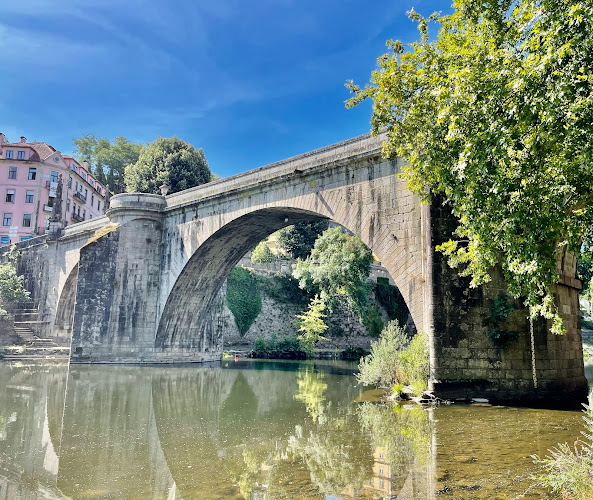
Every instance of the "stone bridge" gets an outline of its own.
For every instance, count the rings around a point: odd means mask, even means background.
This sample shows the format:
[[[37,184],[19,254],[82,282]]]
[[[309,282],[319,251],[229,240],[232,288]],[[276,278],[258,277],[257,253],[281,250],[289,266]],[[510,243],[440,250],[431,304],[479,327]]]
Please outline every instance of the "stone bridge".
[[[488,338],[483,320],[490,315],[489,305],[506,287],[497,272],[489,285],[473,290],[434,251],[435,245],[448,239],[455,225],[449,209],[438,204],[423,205],[398,176],[402,162],[381,157],[382,137],[363,136],[238,175],[167,196],[133,193],[114,196],[106,216],[68,227],[58,240],[42,237],[20,243],[19,273],[24,273],[43,320],[43,334],[70,340],[72,363],[148,363],[197,362],[219,359],[223,346],[223,327],[218,317],[222,302],[218,292],[231,269],[248,250],[274,231],[297,222],[324,218],[337,222],[361,238],[383,262],[405,299],[417,328],[430,333],[431,385],[437,394],[447,397],[487,396],[500,399],[583,396],[586,392],[582,353],[575,259],[569,253],[558,263],[562,281],[557,285],[557,300],[569,331],[562,337],[553,336],[544,322],[535,324],[535,371],[532,361],[529,325],[525,311],[514,311],[505,327],[520,331],[520,338],[505,350],[497,349]]]

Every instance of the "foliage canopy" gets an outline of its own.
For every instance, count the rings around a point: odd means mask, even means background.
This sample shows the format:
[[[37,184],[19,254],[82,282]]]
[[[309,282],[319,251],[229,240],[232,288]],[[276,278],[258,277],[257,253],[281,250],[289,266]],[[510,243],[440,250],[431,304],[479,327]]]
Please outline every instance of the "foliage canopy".
[[[124,172],[127,165],[136,163],[142,149],[142,144],[130,142],[126,137],[120,136],[116,137],[112,144],[107,138],[98,138],[93,134],[86,134],[78,138],[73,138],[74,153],[79,161],[87,160],[90,164],[91,172],[102,184],[109,185],[110,190],[117,194],[124,192]]]
[[[270,263],[274,261],[276,257],[272,252],[267,244],[267,240],[263,240],[257,244],[253,251],[250,259],[252,263],[257,263],[261,264]]]
[[[328,229],[317,239],[309,257],[304,260],[298,260],[293,267],[293,275],[299,282],[300,287],[310,292],[319,293],[321,299],[331,312],[339,296],[344,298],[350,310],[362,316],[367,302],[368,288],[367,280],[373,260],[372,251],[356,236],[350,237],[343,233],[341,228],[337,227]]]
[[[211,173],[202,148],[197,150],[190,144],[176,137],[170,138],[160,138],[146,145],[142,150],[136,163],[127,166],[125,170],[125,183],[127,192],[138,192],[160,194],[160,186],[165,183],[170,186],[169,194],[210,182],[211,178]]]
[[[378,66],[364,89],[349,81],[347,85],[354,95],[346,104],[351,107],[367,99],[373,100],[372,128],[375,133],[385,130],[384,155],[399,155],[409,161],[403,172],[410,189],[427,200],[434,194],[444,195],[458,221],[455,239],[440,246],[453,266],[463,265],[462,274],[471,275],[473,286],[489,281],[491,268],[500,261],[512,295],[524,297],[533,314],[553,320],[553,332],[562,334],[564,327],[553,301],[553,285],[557,282],[556,257],[567,245],[577,252],[582,241],[590,248],[593,234],[593,140],[593,2],[580,0],[454,0],[454,14],[444,17],[436,13],[426,18],[413,11],[408,14],[417,23],[421,38],[407,49],[398,41],[388,41],[389,52],[378,58]],[[435,39],[428,36],[431,22],[441,27]]]
[[[278,247],[285,251],[291,257],[295,259],[299,258],[304,259],[309,256],[317,238],[328,228],[328,221],[324,219],[311,222],[303,222],[281,229],[278,233],[277,241]]]

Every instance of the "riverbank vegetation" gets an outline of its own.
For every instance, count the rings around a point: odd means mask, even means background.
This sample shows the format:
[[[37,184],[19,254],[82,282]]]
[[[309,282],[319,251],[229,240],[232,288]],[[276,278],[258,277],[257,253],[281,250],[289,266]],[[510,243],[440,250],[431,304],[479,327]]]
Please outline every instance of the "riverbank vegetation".
[[[534,478],[547,487],[551,488],[556,493],[561,494],[563,499],[580,500],[589,500],[593,497],[593,408],[590,397],[590,404],[585,406],[583,418],[586,430],[582,432],[584,439],[577,440],[572,447],[567,443],[560,444],[556,447],[548,450],[549,454],[545,457],[533,456],[535,463],[540,465],[544,471]]]
[[[359,383],[366,385],[376,385],[382,388],[391,388],[393,395],[401,398],[407,390],[419,397],[427,388],[429,369],[428,338],[424,333],[418,333],[411,339],[396,321],[392,321],[384,328],[379,339],[371,344],[371,353],[360,361],[357,377]]]
[[[10,264],[2,264],[0,267],[0,316],[5,316],[8,312],[1,306],[11,303],[23,302],[29,300],[30,294],[24,287],[24,276],[19,276],[14,265]]]
[[[347,82],[347,86],[354,94],[347,104],[350,108],[368,99],[373,100],[372,132],[388,132],[383,149],[385,157],[400,157],[407,161],[402,173],[410,189],[423,199],[438,204],[443,200],[456,219],[455,236],[437,248],[447,256],[450,264],[472,279],[472,287],[490,281],[492,267],[501,264],[511,296],[522,297],[531,314],[551,320],[553,333],[564,333],[564,326],[554,301],[554,286],[558,281],[557,260],[567,248],[577,253],[583,248],[590,252],[593,241],[593,192],[591,124],[593,113],[593,57],[593,3],[580,0],[542,0],[496,1],[454,0],[452,16],[435,13],[426,18],[412,10],[409,15],[419,28],[419,40],[406,47],[399,41],[387,41],[389,52],[380,57],[366,87]],[[428,30],[435,25],[440,29],[436,35]]]

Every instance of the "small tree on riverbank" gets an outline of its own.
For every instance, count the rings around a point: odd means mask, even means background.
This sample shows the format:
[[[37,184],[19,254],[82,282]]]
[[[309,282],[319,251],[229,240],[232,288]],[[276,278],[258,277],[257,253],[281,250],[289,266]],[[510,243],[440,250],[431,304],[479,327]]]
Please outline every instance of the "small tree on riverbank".
[[[24,276],[18,276],[15,266],[9,264],[0,265],[0,316],[6,315],[7,311],[1,305],[7,303],[22,302],[28,300],[31,294],[24,288]]]
[[[325,321],[326,317],[325,311],[326,307],[322,299],[317,296],[311,300],[307,310],[303,314],[297,315],[297,320],[296,325],[301,333],[298,337],[303,349],[310,355],[312,353],[317,341],[326,339],[321,335],[329,328]]]

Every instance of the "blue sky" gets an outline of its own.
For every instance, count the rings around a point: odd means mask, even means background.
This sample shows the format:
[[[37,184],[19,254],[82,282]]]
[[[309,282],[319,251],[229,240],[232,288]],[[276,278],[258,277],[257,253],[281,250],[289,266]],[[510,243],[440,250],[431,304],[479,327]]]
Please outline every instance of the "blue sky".
[[[67,154],[72,151],[72,138],[89,132],[112,139],[120,134],[140,143],[175,135],[203,149],[213,171],[224,177],[369,132],[370,104],[346,111],[344,101],[349,97],[344,82],[351,78],[361,85],[367,82],[377,57],[385,51],[385,41],[390,38],[410,42],[417,38],[416,26],[405,16],[410,7],[428,16],[433,10],[449,11],[450,0],[168,0],[24,0],[20,2],[4,0],[0,11],[0,130],[13,142],[23,135],[30,141],[45,141]]]

